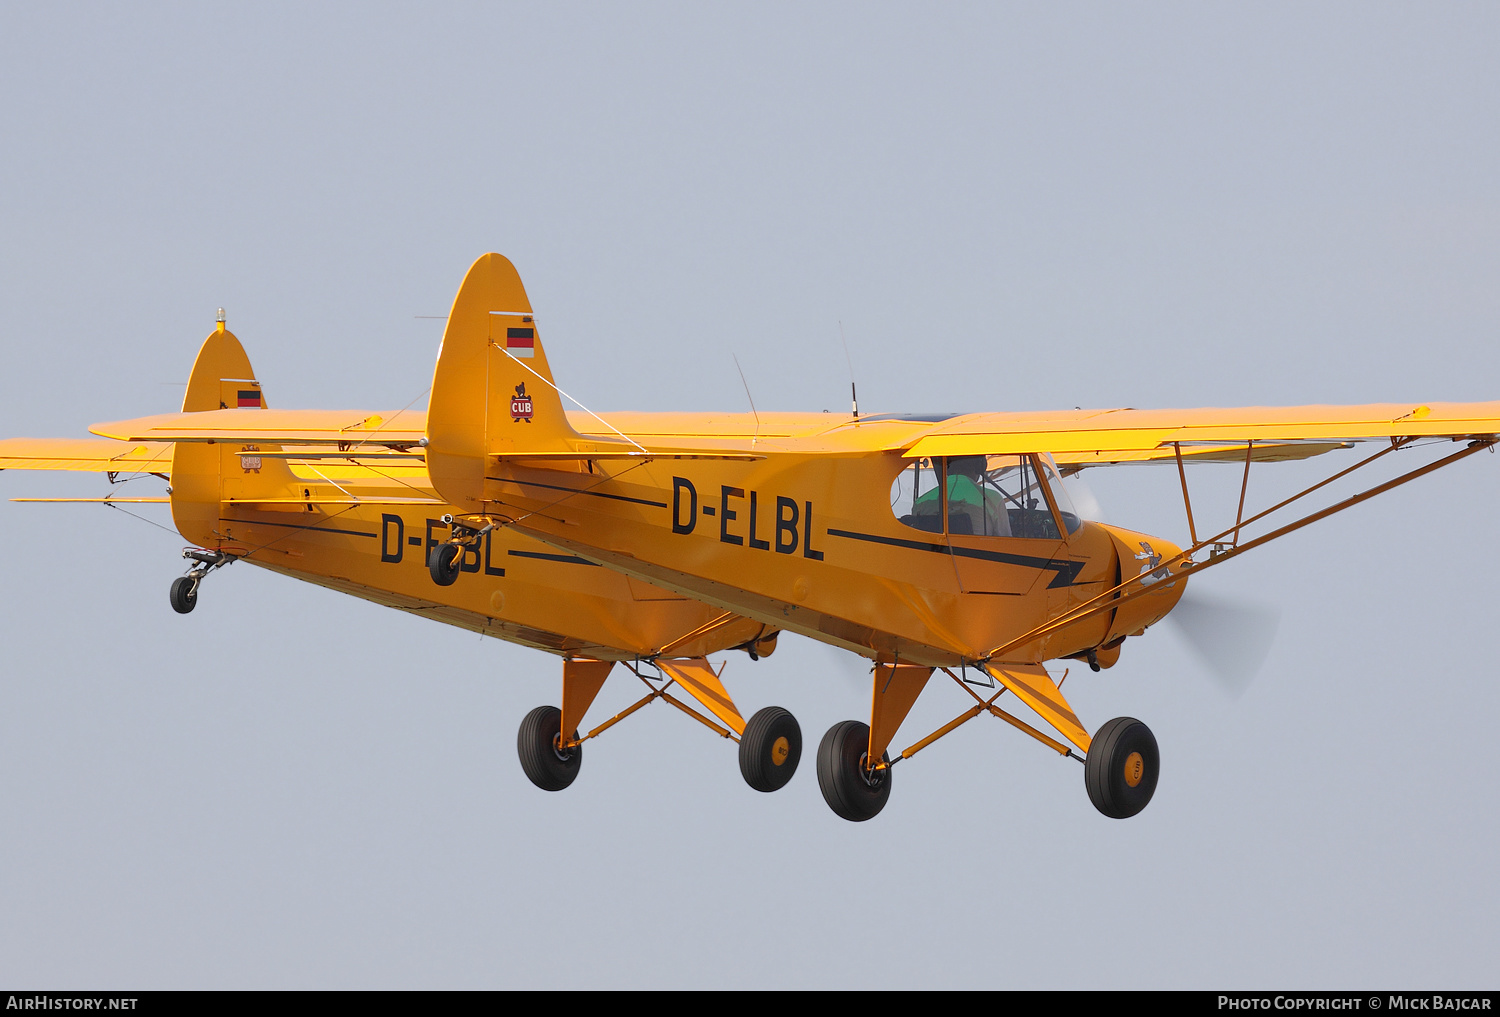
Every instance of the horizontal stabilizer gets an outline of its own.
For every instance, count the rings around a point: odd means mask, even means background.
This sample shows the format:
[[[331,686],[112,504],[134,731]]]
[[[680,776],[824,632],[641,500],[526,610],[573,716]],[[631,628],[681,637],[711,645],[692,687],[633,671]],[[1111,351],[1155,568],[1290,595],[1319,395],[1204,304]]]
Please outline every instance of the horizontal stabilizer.
[[[252,508],[258,505],[283,507],[289,505],[306,506],[396,506],[441,505],[447,504],[438,498],[414,497],[362,497],[350,495],[343,497],[287,497],[283,498],[269,497],[226,498],[224,504]]]
[[[259,457],[263,459],[271,459],[305,461],[334,460],[353,463],[378,462],[384,465],[420,466],[425,458],[420,452],[374,451],[367,448],[336,451],[327,451],[308,449],[294,451],[258,452]]]
[[[170,470],[172,446],[166,443],[149,442],[126,445],[108,439],[55,439],[13,438],[0,441],[0,469],[79,471],[127,474],[168,474]]]
[[[121,497],[117,498],[105,497],[86,498],[82,497],[19,497],[8,499],[13,502],[40,503],[84,503],[107,504],[125,503],[136,504],[169,504],[171,499],[164,497]]]
[[[502,462],[510,461],[523,462],[605,460],[626,460],[642,462],[662,460],[715,460],[756,461],[763,460],[766,456],[748,453],[710,453],[694,451],[683,451],[679,452],[652,449],[648,451],[637,450],[612,452],[583,451],[571,452],[509,452],[496,455],[495,459]]]
[[[426,422],[422,414],[411,412],[386,415],[355,410],[274,410],[226,409],[209,411],[166,414],[92,425],[91,433],[123,441],[202,442],[228,442],[367,446],[407,448],[421,444]]]

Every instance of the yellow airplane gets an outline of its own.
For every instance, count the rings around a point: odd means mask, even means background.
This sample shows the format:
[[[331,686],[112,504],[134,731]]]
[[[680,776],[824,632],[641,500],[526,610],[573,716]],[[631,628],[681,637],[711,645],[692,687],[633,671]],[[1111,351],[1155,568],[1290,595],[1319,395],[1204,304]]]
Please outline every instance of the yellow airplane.
[[[26,502],[169,503],[178,532],[196,545],[183,552],[193,567],[170,585],[170,603],[179,614],[193,611],[205,575],[232,562],[243,561],[432,619],[557,654],[563,658],[562,707],[539,707],[522,720],[517,745],[524,772],[538,787],[555,792],[572,784],[581,763],[581,744],[657,698],[678,708],[738,745],[742,776],[758,791],[775,791],[791,779],[801,756],[801,734],[793,714],[779,707],[765,707],[746,721],[706,655],[735,647],[758,659],[774,651],[779,630],[607,569],[503,527],[485,530],[450,565],[465,582],[433,586],[427,556],[447,543],[452,511],[433,491],[422,462],[423,416],[344,411],[306,413],[270,411],[241,343],[225,326],[221,311],[219,326],[205,340],[190,375],[181,415],[198,436],[170,441],[11,439],[0,442],[0,469],[83,470],[107,473],[111,482],[153,474],[171,483],[166,497],[16,498]],[[632,671],[650,690],[627,710],[580,737],[581,720],[617,662]],[[221,438],[225,418],[235,422],[227,429],[260,435],[243,441]],[[709,712],[712,720],[671,694],[675,685]],[[286,432],[286,444],[268,437]]]
[[[171,459],[173,516],[201,562],[193,574],[241,558],[386,603],[436,616],[564,655],[563,711],[530,716],[519,746],[530,776],[538,758],[561,767],[580,744],[574,725],[589,701],[578,676],[591,660],[653,664],[690,693],[677,653],[709,692],[695,698],[712,712],[719,701],[704,654],[732,645],[758,652],[785,629],[852,651],[872,660],[870,723],[843,721],[826,732],[816,753],[819,785],[833,812],[855,822],[875,817],[889,798],[893,767],[980,714],[995,716],[1083,767],[1088,796],[1102,814],[1119,819],[1141,812],[1155,792],[1161,759],[1152,731],[1136,718],[1113,718],[1089,735],[1048,663],[1077,659],[1097,671],[1117,663],[1126,638],[1141,635],[1176,606],[1191,575],[1497,443],[1500,403],[940,415],[591,413],[563,408],[520,276],[506,258],[490,253],[471,266],[450,312],[425,418],[264,409],[234,381],[248,366],[206,372],[220,388],[219,410],[197,401],[186,412],[93,426],[126,457]],[[1069,503],[1061,476],[1087,467],[1175,460],[1190,536],[1189,546],[1081,518]],[[1369,456],[1263,511],[1245,514],[1245,493],[1252,464],[1308,458],[1363,441],[1380,443]],[[1184,464],[1226,460],[1244,463],[1239,508],[1233,525],[1200,538]],[[1300,500],[1394,453],[1440,442],[1453,451],[1343,500],[1281,523]],[[917,698],[939,670],[973,701],[962,714],[893,756],[888,750]],[[506,554],[592,563],[595,586],[556,587],[561,570],[529,577],[532,614],[510,582],[487,571],[503,541]],[[745,778],[794,765],[798,737],[755,733],[752,719],[739,743]],[[673,626],[640,605],[632,582],[673,597]],[[1,464],[46,462],[46,448],[22,444]],[[393,550],[403,540],[421,548],[424,576]],[[1006,692],[1032,712],[1034,724],[996,705]],[[404,510],[402,497],[421,497],[439,508]],[[88,468],[114,470],[96,449]]]

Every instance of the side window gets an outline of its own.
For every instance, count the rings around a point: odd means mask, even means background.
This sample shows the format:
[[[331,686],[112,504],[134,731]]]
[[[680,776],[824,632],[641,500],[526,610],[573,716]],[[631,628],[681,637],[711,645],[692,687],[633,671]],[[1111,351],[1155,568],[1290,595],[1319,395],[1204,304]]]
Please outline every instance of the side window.
[[[931,532],[942,532],[942,504],[939,487],[938,466],[933,460],[924,458],[913,461],[902,470],[892,485],[890,495],[892,513],[905,525]]]

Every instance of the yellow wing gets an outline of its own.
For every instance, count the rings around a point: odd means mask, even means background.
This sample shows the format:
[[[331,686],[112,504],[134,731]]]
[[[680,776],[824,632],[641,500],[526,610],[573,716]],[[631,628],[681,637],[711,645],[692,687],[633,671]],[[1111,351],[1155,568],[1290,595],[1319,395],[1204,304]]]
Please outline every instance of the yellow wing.
[[[150,474],[169,475],[172,461],[172,444],[163,442],[136,442],[127,444],[109,439],[57,439],[13,438],[0,440],[0,469],[84,471],[126,474]]]
[[[1184,457],[1244,459],[1246,442],[1265,443],[1264,458],[1299,458],[1332,450],[1347,442],[1399,438],[1437,437],[1460,439],[1500,435],[1500,402],[1479,403],[1379,404],[1356,406],[1327,406],[1078,411],[1056,414],[975,414],[940,424],[904,448],[906,457],[1049,452],[1060,462],[1082,465],[1170,458],[1180,443]]]

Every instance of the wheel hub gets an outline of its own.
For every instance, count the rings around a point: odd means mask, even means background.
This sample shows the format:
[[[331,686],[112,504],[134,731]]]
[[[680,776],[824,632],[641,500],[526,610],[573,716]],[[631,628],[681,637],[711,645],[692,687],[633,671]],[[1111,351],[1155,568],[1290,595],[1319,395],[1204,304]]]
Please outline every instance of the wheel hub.
[[[1124,778],[1127,785],[1131,788],[1138,787],[1144,776],[1144,761],[1140,752],[1134,750],[1127,757],[1124,763]]]

